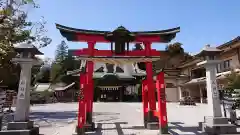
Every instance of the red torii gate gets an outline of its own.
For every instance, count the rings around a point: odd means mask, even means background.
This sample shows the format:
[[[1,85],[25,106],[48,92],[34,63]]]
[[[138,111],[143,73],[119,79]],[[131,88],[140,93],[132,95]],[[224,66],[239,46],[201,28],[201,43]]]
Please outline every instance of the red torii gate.
[[[167,43],[171,41],[176,35],[176,33],[180,31],[179,27],[171,29],[158,31],[147,31],[131,32],[127,30],[122,26],[112,32],[108,31],[99,31],[79,29],[72,28],[57,24],[56,25],[57,29],[59,29],[62,36],[66,38],[68,41],[87,42],[89,48],[80,49],[74,53],[76,56],[80,56],[82,60],[87,60],[86,68],[87,72],[81,72],[80,79],[80,85],[79,108],[78,118],[77,133],[80,134],[84,134],[84,128],[86,128],[86,125],[94,127],[94,123],[92,121],[93,97],[93,92],[94,88],[93,79],[94,61],[99,61],[109,63],[118,63],[118,64],[130,62],[146,62],[146,72],[147,74],[145,80],[142,81],[142,97],[144,117],[144,123],[145,127],[151,128],[151,126],[159,122],[159,126],[161,130],[161,132],[166,133],[168,129],[167,128],[167,120],[166,103],[165,94],[164,77],[164,73],[162,72],[159,73],[156,78],[156,88],[154,84],[152,66],[152,61],[160,59],[160,52],[153,49],[151,49],[151,44],[155,42],[160,43]],[[122,41],[116,41],[115,35],[120,36],[117,38],[123,38],[122,33],[125,34],[130,37],[129,40],[124,42],[127,42],[127,50],[123,49],[124,48],[113,49],[113,44],[115,41],[115,48],[120,46],[116,46],[116,44],[123,43]],[[140,42],[144,44],[145,48],[144,50],[129,51],[129,42]],[[111,43],[111,50],[99,50],[93,48],[97,42]],[[155,88],[157,89],[158,95],[158,110],[156,109]]]

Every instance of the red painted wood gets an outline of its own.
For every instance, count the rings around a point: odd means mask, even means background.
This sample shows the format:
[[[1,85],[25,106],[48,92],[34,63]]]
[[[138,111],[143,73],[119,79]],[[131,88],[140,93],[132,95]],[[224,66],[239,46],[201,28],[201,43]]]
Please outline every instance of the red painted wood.
[[[143,80],[142,83],[142,97],[143,109],[143,113],[145,117],[147,117],[148,109],[148,94],[146,84],[146,80]]]
[[[110,57],[114,55],[115,55],[113,51],[109,50],[99,50],[95,49],[93,53],[94,53],[94,56],[103,56]],[[145,50],[137,50],[133,51],[125,52],[125,53],[121,55],[116,55],[119,56],[145,56],[146,52]],[[88,48],[82,48],[84,49],[80,49],[74,52],[75,55],[78,56],[91,56],[87,54],[89,54],[89,52]],[[154,49],[151,49],[148,56],[160,56],[160,52]]]
[[[78,128],[83,128],[83,127],[86,122],[86,99],[85,101],[86,97],[85,98],[86,94],[86,89],[87,91],[86,86],[86,74],[81,74],[79,79],[80,81],[80,89],[83,89],[84,98],[82,99],[79,98],[79,102],[78,115]]]
[[[104,38],[104,35],[92,35],[79,33],[79,34],[76,35],[77,40],[76,38],[76,40],[82,42],[102,42],[106,43],[110,42],[108,41]]]
[[[96,42],[109,43],[109,41],[107,41],[104,37],[104,35],[100,35],[86,34],[79,33],[77,34],[76,35],[77,40],[76,38],[76,40],[80,42],[87,42],[91,41]],[[159,43],[163,42],[161,41],[161,37],[158,35],[136,35],[134,43],[135,42],[149,42],[153,43],[154,42]]]
[[[149,42],[153,43],[153,42],[157,43],[161,43],[162,41],[161,42],[161,37],[158,35],[153,35],[149,36],[145,35],[140,35],[142,36],[136,36],[135,41],[136,42]]]
[[[159,118],[160,114],[158,110],[155,110],[153,113],[154,116],[158,118]]]
[[[146,78],[147,80],[148,94],[150,110],[152,111],[156,110],[156,106],[155,91],[154,83],[153,78],[152,63],[153,62],[146,62],[146,70],[147,76]],[[151,56],[151,44],[152,43],[148,42],[143,43],[145,44],[145,52],[146,50],[145,55],[147,56]]]
[[[92,112],[93,108],[93,96],[94,86],[93,79],[94,63],[91,61],[87,61],[87,85],[88,83],[87,87],[88,85],[87,96],[88,94],[87,101],[87,112]],[[94,55],[94,50],[95,42],[88,42],[88,55],[89,53],[91,57],[92,56]]]
[[[167,116],[166,98],[165,91],[164,75],[164,72],[160,72],[157,76],[156,87],[157,87],[158,97],[158,106],[160,114],[159,120],[161,128],[166,128],[167,126],[168,121]]]
[[[79,105],[78,116],[78,128],[83,128],[83,127],[86,122],[86,102],[84,101],[79,101]]]

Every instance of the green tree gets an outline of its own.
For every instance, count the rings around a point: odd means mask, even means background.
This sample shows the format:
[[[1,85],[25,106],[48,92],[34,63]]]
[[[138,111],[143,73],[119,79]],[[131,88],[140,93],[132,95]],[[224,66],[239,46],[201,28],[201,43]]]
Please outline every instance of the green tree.
[[[66,59],[68,55],[68,47],[65,41],[61,41],[61,42],[57,47],[55,58],[55,62],[62,65],[64,64],[64,62]]]
[[[62,65],[59,64],[54,62],[51,66],[50,78],[50,82],[53,83],[61,82],[62,79],[62,75],[63,76],[65,72],[62,71],[64,70]]]
[[[229,92],[233,92],[235,88],[236,89],[240,89],[240,75],[236,72],[234,72],[233,69],[229,75],[226,75],[226,82],[227,82],[225,86],[225,89]]]
[[[67,68],[68,65],[66,65],[70,63],[67,61],[71,59],[68,58],[68,47],[65,41],[61,41],[61,42],[57,47],[55,54],[55,59],[52,65],[51,64],[51,69],[50,78],[52,79],[50,79],[52,83],[62,82],[60,81],[62,81],[64,76],[66,76]]]
[[[177,66],[177,64],[174,60],[174,59],[178,59],[177,62],[182,62],[192,58],[188,53],[184,52],[184,49],[182,48],[182,44],[178,42],[172,44],[170,44],[166,46],[165,51],[166,55],[159,60],[153,62],[153,69],[154,71],[159,70],[161,70],[169,66],[169,65],[173,65]],[[134,49],[132,50],[142,50],[144,49],[141,43],[136,43]],[[145,64],[146,63],[141,62],[139,63],[137,63],[140,69],[144,70],[146,69]]]
[[[226,82],[224,89],[225,94],[229,95],[236,94],[238,98],[239,99],[234,100],[234,108],[240,108],[240,96],[239,92],[240,86],[240,74],[232,70],[231,69],[231,73],[227,75],[226,76],[226,80],[227,84]]]
[[[13,44],[19,42],[27,40],[32,40],[37,46],[38,44],[38,48],[44,47],[49,44],[51,43],[51,39],[43,35],[46,31],[43,24],[47,22],[31,22],[27,20],[27,10],[23,7],[29,6],[33,6],[31,7],[36,8],[38,7],[36,3],[32,0],[21,0],[17,1],[13,0],[1,0],[0,3],[0,74],[1,72],[0,80],[2,80],[2,85],[13,86],[15,83],[15,88],[12,89],[16,89],[18,83],[20,70],[20,66],[11,62],[11,59],[16,56],[16,54],[13,49]]]
[[[187,60],[192,59],[192,55],[191,57],[188,53],[186,53],[182,47],[182,43],[178,42],[175,42],[175,43],[167,45],[165,49],[165,51],[166,55],[159,60],[154,62],[153,63],[153,69],[154,71],[163,70],[166,68],[177,68],[178,65],[183,62]]]

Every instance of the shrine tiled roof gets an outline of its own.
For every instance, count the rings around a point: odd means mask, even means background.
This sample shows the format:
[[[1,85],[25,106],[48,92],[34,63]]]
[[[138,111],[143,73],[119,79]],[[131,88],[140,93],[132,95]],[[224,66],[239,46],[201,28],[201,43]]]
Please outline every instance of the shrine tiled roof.
[[[80,41],[80,39],[84,40],[85,36],[88,35],[98,36],[102,37],[101,40],[105,38],[104,36],[108,33],[113,33],[110,31],[103,31],[95,30],[79,29],[65,26],[58,24],[56,24],[56,28],[59,29],[60,32],[63,37],[64,37],[69,41]],[[180,27],[177,27],[175,28],[163,30],[149,31],[132,31],[131,30],[130,35],[134,37],[143,36],[159,36],[160,38],[158,39],[161,39],[155,42],[170,42],[174,37],[175,39],[176,33],[180,32]],[[79,39],[79,35],[83,37],[81,37]],[[103,41],[107,41],[107,38],[106,40]]]

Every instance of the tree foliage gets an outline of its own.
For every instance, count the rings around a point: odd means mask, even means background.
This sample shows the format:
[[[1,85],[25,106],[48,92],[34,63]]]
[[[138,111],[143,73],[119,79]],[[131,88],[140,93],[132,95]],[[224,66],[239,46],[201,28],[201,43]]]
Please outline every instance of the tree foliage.
[[[235,94],[234,98],[236,98],[233,103],[233,104],[232,108],[240,108],[240,97],[239,93],[240,87],[240,75],[239,73],[234,71],[235,70],[231,70],[231,73],[227,75],[226,76],[226,83],[224,88],[224,92],[226,96],[228,95],[233,96],[233,94]]]
[[[166,68],[169,65],[175,65],[175,66],[179,63],[190,59],[193,57],[184,51],[183,47],[182,49],[182,44],[179,42],[175,42],[177,43],[170,44],[166,46],[165,51],[168,54],[167,57],[162,57],[161,60],[154,62],[153,63],[153,70],[162,69]],[[141,44],[142,43],[136,43],[134,49],[132,50],[142,50],[144,49]],[[143,70],[146,70],[145,63],[141,62],[139,63],[138,64],[139,68]],[[174,59],[178,59],[178,63],[175,63]]]
[[[56,52],[55,59],[51,67],[51,76],[50,74],[51,82],[54,83],[60,82],[64,81],[64,77],[65,77],[69,67],[71,67],[73,62],[71,61],[72,59],[72,57],[69,57],[68,54],[68,47],[65,41],[61,41],[61,42],[57,47]]]
[[[68,55],[68,47],[65,41],[61,41],[61,43],[57,46],[55,58],[55,63],[57,63],[63,65],[65,60],[66,60],[66,59]]]
[[[176,42],[177,43],[170,44],[166,46],[165,51],[166,51],[170,54],[169,55],[173,57],[177,55],[183,55],[184,53],[184,49],[182,47],[182,43]]]
[[[226,80],[227,84],[225,85],[225,89],[230,92],[231,92],[235,89],[240,89],[240,75],[236,72],[235,72],[232,70],[230,74],[226,75]]]
[[[38,7],[36,3],[32,0],[1,0],[0,3],[0,74],[1,72],[0,80],[4,80],[3,81],[1,85],[5,85],[9,86],[13,85],[18,82],[19,77],[20,69],[19,65],[11,63],[11,59],[16,56],[16,54],[13,49],[13,44],[27,40],[31,40],[39,48],[45,47],[46,46],[51,43],[51,39],[45,36],[44,35],[46,31],[43,25],[47,22],[42,21],[36,22],[32,22],[27,20],[27,14],[28,12],[26,7],[38,8],[36,7]]]

